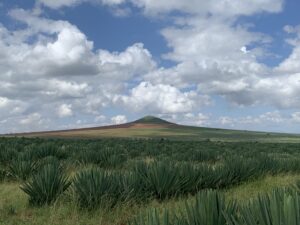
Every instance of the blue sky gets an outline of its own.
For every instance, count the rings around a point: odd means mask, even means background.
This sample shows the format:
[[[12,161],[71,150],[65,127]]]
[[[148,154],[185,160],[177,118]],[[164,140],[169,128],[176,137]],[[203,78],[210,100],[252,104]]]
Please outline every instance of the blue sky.
[[[143,0],[3,0],[0,4],[0,133],[39,130],[46,130],[93,126],[131,121],[148,114],[155,115],[179,123],[213,127],[284,132],[300,132],[300,18],[299,12],[300,2],[295,0],[254,0],[249,2],[236,0],[218,0],[206,1],[192,0],[188,2],[180,0],[153,1]]]

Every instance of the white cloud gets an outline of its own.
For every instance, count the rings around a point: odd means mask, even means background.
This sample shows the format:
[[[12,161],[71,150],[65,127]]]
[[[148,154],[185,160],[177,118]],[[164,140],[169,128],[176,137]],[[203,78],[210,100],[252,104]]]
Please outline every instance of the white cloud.
[[[284,76],[284,75],[276,77],[264,78],[259,79],[254,83],[250,94],[258,101],[266,102],[270,104],[274,105],[280,108],[298,108],[300,103],[300,98],[298,97],[300,93],[300,73],[291,75]]]
[[[90,114],[98,115],[102,108],[113,105],[115,96],[125,92],[127,83],[136,77],[152,71],[156,66],[149,51],[145,49],[142,43],[137,43],[119,52],[112,52],[102,49],[94,49],[93,44],[77,27],[65,21],[57,21],[44,18],[34,12],[20,9],[14,9],[8,14],[14,19],[20,21],[22,27],[16,30],[9,30],[0,24],[0,71],[1,77],[0,86],[1,106],[1,117],[7,118],[11,113],[29,115],[38,112],[43,117],[47,115],[51,117],[55,126],[55,116],[57,112],[56,106],[67,101],[66,105],[72,105],[72,112],[84,117]],[[0,132],[9,129],[14,126],[12,120],[7,120],[7,126],[1,128]],[[70,115],[66,107],[58,115],[63,116]]]
[[[175,27],[165,28],[162,32],[172,50],[164,57],[178,62],[177,66],[164,72],[162,75],[168,75],[166,82],[170,81],[176,81],[180,85],[198,84],[200,90],[211,93],[225,94],[247,89],[253,79],[269,72],[268,68],[262,64],[258,63],[257,60],[256,48],[249,49],[247,55],[240,50],[250,45],[264,44],[270,40],[265,35],[249,32],[247,27],[233,25],[233,21],[228,21],[212,18],[207,19],[199,18],[190,18],[180,27]],[[151,74],[147,77],[151,79]],[[154,74],[154,79],[157,77]]]
[[[148,73],[145,79],[154,84],[173,85],[178,88],[187,87],[198,85],[199,90],[203,93],[215,94],[224,96],[232,102],[238,104],[245,105],[262,103],[267,104],[283,105],[283,101],[274,99],[261,98],[258,93],[265,93],[258,89],[257,83],[271,82],[273,87],[277,83],[276,79],[265,77],[272,75],[272,70],[257,61],[263,52],[263,45],[272,39],[262,34],[250,32],[247,26],[236,24],[236,15],[248,15],[264,11],[269,12],[277,12],[281,10],[282,0],[272,1],[268,0],[260,1],[243,2],[238,1],[230,2],[223,0],[217,4],[213,2],[206,3],[197,1],[190,3],[174,0],[160,2],[137,0],[132,3],[148,11],[167,12],[177,10],[194,14],[177,20],[175,26],[163,29],[162,33],[172,51],[163,57],[179,62],[177,66],[168,69],[162,68],[155,70],[156,66],[149,51],[143,48],[143,44],[136,44],[128,48],[123,52],[109,52],[105,50],[99,50],[96,55],[92,53],[92,45],[81,32],[69,25],[67,27],[68,32],[64,32],[62,27],[67,26],[61,21],[57,23],[52,23],[53,30],[58,33],[58,38],[49,48],[58,59],[69,59],[71,63],[69,67],[65,65],[52,68],[51,74],[76,74],[80,75],[84,72],[90,75],[95,74],[106,80],[126,81],[143,74]],[[26,16],[19,12],[31,26],[41,28],[45,20],[38,22],[34,17]],[[89,111],[91,112],[100,105],[108,105],[107,101],[102,99],[96,103],[94,99],[89,101],[90,106],[94,105]],[[68,1],[62,1],[61,5],[72,5],[80,2]],[[76,46],[86,46],[73,51],[73,40]],[[204,17],[198,14],[205,14],[212,13],[212,17]],[[64,50],[64,40],[71,45]],[[279,94],[270,92],[266,95],[279,96]],[[13,17],[18,18],[18,13],[12,13]],[[118,5],[121,1],[109,2]],[[112,100],[114,95],[105,95]],[[136,107],[145,108],[138,103]],[[86,64],[81,64],[84,57]],[[155,107],[160,110],[164,107]],[[226,10],[222,9],[226,4]],[[259,46],[250,48],[247,46]],[[43,71],[36,68],[35,71]]]
[[[279,123],[284,122],[285,119],[284,119],[279,111],[276,111],[272,112],[267,112],[259,116],[259,120],[266,121],[274,122],[275,123]]]
[[[284,29],[288,34],[291,34],[295,36],[293,39],[290,38],[285,41],[293,47],[293,48],[292,52],[288,58],[287,58],[282,62],[280,64],[275,70],[279,73],[286,73],[291,74],[296,73],[300,73],[300,25],[294,27],[292,26],[285,26]]]
[[[251,51],[248,51],[246,46],[242,46],[240,50],[242,51],[240,52],[243,52],[245,54],[249,53]]]
[[[209,97],[205,96],[200,96],[194,91],[181,92],[180,90],[172,86],[160,84],[154,85],[148,82],[142,82],[137,86],[130,91],[130,95],[126,96],[121,96],[120,99],[123,104],[130,109],[136,111],[143,111],[159,113],[181,113],[188,112],[192,111],[195,107],[199,107],[201,105],[206,105],[210,103]]]
[[[300,45],[296,47],[293,50],[292,54],[286,59],[281,63],[277,69],[279,72],[290,73],[299,73],[300,71]]]
[[[127,122],[127,119],[125,115],[118,115],[116,116],[115,116],[111,118],[111,122],[114,124],[122,124]]]
[[[77,0],[37,0],[37,3],[42,4],[51,8],[59,8],[65,6],[71,6],[79,3],[81,1]]]
[[[62,118],[65,117],[69,117],[73,115],[72,106],[73,105],[70,105],[64,104],[60,106],[57,111],[57,115]]]
[[[57,9],[62,7],[66,7],[75,6],[85,2],[89,2],[95,4],[101,4],[111,6],[118,5],[124,2],[124,0],[36,0],[37,4],[41,4],[48,7],[55,9]]]
[[[278,111],[270,111],[272,112],[267,112],[260,115],[254,116],[251,115],[239,117],[235,117],[235,118],[228,116],[222,116],[218,118],[214,125],[216,126],[227,127],[234,127],[240,129],[244,129],[248,126],[252,127],[259,126],[259,127],[264,126],[266,127],[272,125],[287,123],[291,122],[291,117],[288,117],[283,115]]]
[[[249,15],[260,12],[279,12],[282,8],[283,0],[254,0],[250,1],[228,0],[214,0],[206,1],[192,0],[188,1],[176,0],[166,0],[162,1],[156,0],[131,0],[134,4],[144,9],[147,15],[148,14],[166,13],[174,11],[179,11],[194,14],[199,14],[206,15],[207,13],[211,13],[214,15],[232,16],[241,15]]]
[[[24,103],[21,101],[9,99],[6,97],[1,97],[0,95],[0,119],[4,119],[8,117],[9,116],[14,116],[19,115],[24,112],[27,108],[28,107],[26,103]]]
[[[24,125],[28,125],[39,124],[42,122],[41,118],[42,118],[40,114],[38,113],[34,113],[32,114],[31,114],[24,118],[20,120],[20,124]]]
[[[120,8],[122,7],[115,7],[111,9],[112,14],[117,17],[128,17],[132,12],[130,8],[128,7]]]
[[[295,112],[293,113],[292,114],[292,121],[297,122],[295,123],[300,123],[300,112]]]
[[[111,53],[105,50],[101,50],[98,52],[99,66],[100,71],[101,75],[105,78],[112,79],[116,79],[120,81],[127,80],[131,78],[135,75],[140,75],[153,70],[156,66],[155,62],[152,60],[152,56],[148,50],[144,49],[144,45],[141,43],[137,43],[127,48],[124,52],[119,53],[115,52]]]
[[[155,15],[163,13],[169,13],[173,11],[178,11],[190,14],[202,15],[206,15],[209,13],[215,16],[231,17],[235,16],[244,15],[251,15],[257,13],[266,12],[275,13],[281,11],[283,6],[283,0],[254,0],[250,1],[228,0],[214,0],[206,1],[192,0],[188,1],[176,0],[166,0],[162,1],[156,0],[36,0],[37,5],[43,5],[54,9],[58,9],[62,7],[70,7],[78,5],[85,2],[115,7],[121,6],[126,7],[124,3],[128,3],[140,8],[144,11],[146,15]]]
[[[83,97],[88,93],[90,92],[91,87],[86,83],[80,83],[80,84],[73,82],[63,81],[55,79],[50,79],[52,80],[48,80],[48,84],[47,85],[42,92],[43,93],[48,96],[60,97],[61,98],[71,97],[76,98]]]
[[[12,17],[25,23],[29,26],[26,30],[16,31],[16,35],[20,33],[21,31],[26,34],[18,45],[15,42],[15,47],[11,47],[7,42],[6,49],[12,53],[10,59],[14,65],[18,65],[18,71],[26,74],[38,76],[63,76],[86,75],[92,75],[97,74],[98,70],[96,64],[96,58],[92,51],[93,47],[93,43],[87,40],[86,36],[74,26],[64,21],[54,21],[47,19],[40,18],[27,11],[16,9],[9,13]],[[26,44],[26,39],[31,36],[40,38],[33,45]],[[55,39],[48,36],[55,35]],[[11,37],[15,40],[15,35]],[[42,35],[42,32],[48,35]]]
[[[0,108],[3,108],[7,106],[9,102],[10,101],[6,98],[1,97],[0,100]]]
[[[172,115],[180,120],[200,125],[211,124],[211,115],[199,114],[198,109],[210,104],[210,96],[216,95],[237,105],[266,105],[278,108],[290,108],[298,110],[300,105],[300,49],[300,27],[287,26],[283,29],[293,37],[286,40],[293,48],[291,55],[275,68],[270,68],[261,63],[260,59],[269,53],[265,48],[273,39],[261,33],[254,33],[248,24],[243,24],[237,19],[242,15],[251,15],[263,12],[273,13],[282,10],[283,0],[258,0],[248,1],[230,0],[192,1],[172,0],[159,1],[153,0],[37,0],[37,9],[30,11],[18,9],[10,11],[9,16],[23,24],[16,30],[9,30],[0,24],[0,72],[1,76],[0,87],[0,118],[9,117],[5,123],[11,123],[11,112],[23,121],[38,120],[35,111],[43,118],[57,114],[63,117],[75,114],[80,116],[91,115],[96,123],[106,119],[101,117],[100,113],[104,107],[125,107],[128,111],[158,113]],[[177,65],[168,68],[158,67],[151,54],[142,43],[133,44],[122,51],[113,52],[103,49],[95,49],[92,41],[74,25],[66,21],[56,21],[42,17],[42,5],[55,9],[78,5],[85,2],[110,6],[109,10],[116,14],[123,16],[132,11],[127,7],[138,7],[147,15],[151,15],[172,16],[174,23],[164,28],[161,32],[171,50],[162,57],[172,61]],[[269,123],[282,123],[285,119],[273,112],[254,117],[243,117],[239,123],[233,118],[223,116],[217,121],[225,126],[232,124],[258,124],[260,120]],[[92,122],[76,118],[82,124],[88,124]],[[290,116],[297,120],[297,114]],[[171,12],[179,12],[177,17]],[[46,124],[36,123],[42,126]]]
[[[265,35],[250,32],[248,26],[236,25],[236,20],[226,20],[213,17],[207,18],[195,17],[191,17],[180,21],[180,26],[164,28],[162,32],[172,50],[164,56],[179,63],[175,66],[170,68],[161,68],[146,75],[144,79],[154,84],[160,84],[173,85],[179,88],[188,88],[197,86],[200,93],[222,96],[227,100],[236,105],[266,105],[279,108],[299,108],[300,103],[299,99],[300,81],[300,33],[298,27],[289,27],[284,29],[297,36],[293,40],[289,39],[289,43],[293,45],[294,49],[289,57],[285,60],[276,68],[270,68],[263,64],[259,60],[264,54],[268,54],[264,49],[265,44],[269,43],[271,39]]]
[[[223,126],[229,126],[227,125],[232,126],[233,122],[233,119],[227,116],[221,116],[220,118],[219,116],[218,123]]]
[[[182,123],[191,125],[196,126],[194,125],[201,126],[206,126],[210,125],[211,121],[210,116],[206,115],[202,113],[196,113],[198,114],[190,113],[186,113],[188,114],[184,114],[182,120],[181,118]]]
[[[146,72],[155,68],[155,64],[149,51],[144,48],[143,44],[139,43],[131,45],[123,52],[116,52],[110,53],[109,51],[100,49],[94,53],[93,42],[88,40],[86,36],[75,26],[65,21],[55,21],[35,16],[31,12],[20,9],[15,9],[9,13],[13,18],[22,21],[22,23],[26,23],[28,27],[26,29],[14,31],[12,34],[4,28],[0,30],[4,37],[0,40],[0,44],[3,48],[3,60],[7,61],[6,63],[12,65],[17,65],[14,71],[7,71],[12,75],[21,73],[36,79],[40,77],[54,77],[93,76],[101,76],[107,79],[119,79],[126,80],[134,76]],[[28,37],[34,37],[38,40],[31,44],[26,43]],[[5,69],[12,69],[10,66]]]
[[[94,122],[98,123],[101,122],[101,123],[105,122],[107,118],[105,117],[107,116],[101,115],[97,116],[96,116],[94,120]]]

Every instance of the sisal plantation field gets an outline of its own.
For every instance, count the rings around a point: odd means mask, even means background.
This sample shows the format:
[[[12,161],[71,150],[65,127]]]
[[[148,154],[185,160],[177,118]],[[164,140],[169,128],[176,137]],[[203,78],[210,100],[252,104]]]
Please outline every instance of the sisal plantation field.
[[[209,225],[300,225],[300,144],[294,143],[230,142],[205,140],[195,141],[188,141],[168,139],[120,139],[115,138],[95,139],[68,139],[58,138],[46,139],[38,138],[2,137],[0,143],[0,224],[11,225],[37,225],[41,224],[62,225]]]

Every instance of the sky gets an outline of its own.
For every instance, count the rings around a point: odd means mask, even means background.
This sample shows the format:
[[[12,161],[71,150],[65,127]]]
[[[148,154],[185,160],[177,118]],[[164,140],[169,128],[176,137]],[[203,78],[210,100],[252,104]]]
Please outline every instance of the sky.
[[[147,115],[153,115],[178,123],[199,126],[249,130],[300,133],[300,13],[300,0],[253,0],[249,1],[231,0],[76,0],[0,0],[0,133],[7,133],[75,128],[125,123]]]

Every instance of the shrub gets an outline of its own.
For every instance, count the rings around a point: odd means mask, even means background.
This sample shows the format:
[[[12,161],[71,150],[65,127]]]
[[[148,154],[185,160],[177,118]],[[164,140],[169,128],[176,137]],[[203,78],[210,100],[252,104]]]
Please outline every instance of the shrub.
[[[9,175],[18,180],[22,180],[24,181],[28,179],[29,177],[33,175],[36,170],[36,163],[32,161],[25,161],[19,158],[18,158],[14,160],[13,160],[9,166],[9,167],[8,171]]]
[[[125,173],[119,174],[119,181],[120,195],[121,201],[130,201],[134,200],[138,202],[145,202],[151,195],[148,189],[147,184],[136,172],[127,172],[129,173]]]
[[[185,206],[185,210],[182,214],[182,218],[179,219],[178,224],[185,225],[195,225],[199,224],[199,225],[203,224],[208,225],[225,225],[227,224],[225,215],[235,215],[237,210],[237,206],[235,202],[225,202],[225,196],[222,194],[212,190],[206,190],[208,191],[203,191],[196,195],[196,201],[189,203],[187,202]]]
[[[6,165],[8,165],[15,157],[16,159],[17,153],[13,148],[11,148],[7,147],[0,145],[0,160],[1,164]]]
[[[181,189],[181,185],[178,168],[174,166],[167,162],[155,162],[147,166],[145,163],[139,165],[136,169],[137,173],[141,176],[142,183],[146,186],[148,190],[144,190],[150,192],[154,197],[160,200],[164,200],[164,199],[176,196]]]
[[[260,195],[257,199],[253,200],[250,204],[244,207],[240,211],[240,216],[235,218],[232,216],[228,216],[231,225],[251,225],[255,224],[260,225],[300,225],[300,195],[295,191],[288,190],[282,189],[276,189],[270,194],[264,195]]]
[[[78,203],[81,208],[85,208],[89,210],[94,209],[100,206],[105,204],[107,206],[113,207],[116,203],[119,196],[119,183],[117,179],[112,175],[110,175],[106,172],[102,170],[93,168],[87,170],[79,172],[75,177],[73,183],[73,189]]]
[[[38,173],[34,175],[30,181],[24,183],[21,188],[29,197],[29,204],[39,206],[44,205],[49,205],[55,201],[71,184],[67,177],[65,175],[60,167],[56,164],[46,164]]]
[[[223,165],[218,166],[213,169],[211,177],[211,184],[209,188],[217,188],[219,189],[223,188],[227,188],[231,186],[236,185],[249,180],[257,177],[263,175],[263,174],[260,170],[259,166],[257,164],[254,160],[245,159],[238,157],[231,157],[226,160],[225,161]]]
[[[149,210],[147,214],[141,213],[135,218],[129,222],[129,225],[227,225],[226,215],[237,215],[237,204],[234,202],[226,202],[224,195],[217,192],[217,191],[208,190],[198,193],[195,200],[190,202],[186,202],[185,206],[183,210],[181,209],[179,214],[174,210],[165,210],[160,217],[159,211],[155,209]]]
[[[42,168],[46,165],[49,164],[56,165],[56,166],[61,168],[61,169],[63,168],[62,165],[58,159],[54,156],[48,156],[38,161],[37,165],[38,169],[41,168]]]
[[[203,180],[205,180],[202,178],[207,178],[212,175],[211,174],[211,170],[209,170],[208,166],[204,166],[196,167],[192,165],[189,163],[186,163],[178,165],[178,169],[180,184],[180,194],[195,194],[200,190],[204,188]]]
[[[34,155],[36,159],[40,159],[45,158],[51,156],[55,157],[59,159],[66,159],[68,156],[68,152],[65,150],[66,149],[61,147],[57,144],[49,142],[51,143],[45,143],[38,146],[33,147],[30,149],[31,151]]]
[[[95,164],[103,168],[113,168],[120,167],[125,163],[127,159],[125,155],[119,154],[114,150],[108,149],[103,149],[99,150],[93,149],[88,149],[90,150],[85,150],[81,152],[80,152],[75,156],[78,160],[78,161],[82,163],[87,164],[92,163],[90,164]]]

